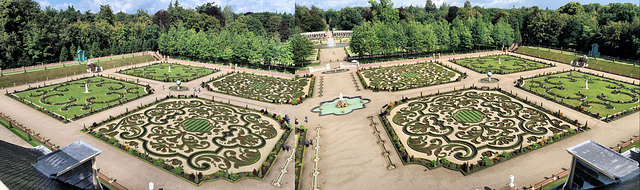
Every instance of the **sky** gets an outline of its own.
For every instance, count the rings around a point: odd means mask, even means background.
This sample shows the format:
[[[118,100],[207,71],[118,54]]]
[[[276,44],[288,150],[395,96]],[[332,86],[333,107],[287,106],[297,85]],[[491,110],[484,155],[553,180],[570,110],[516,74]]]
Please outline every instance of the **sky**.
[[[114,13],[114,14],[121,11],[127,13],[135,13],[140,9],[147,11],[150,14],[154,14],[158,11],[164,9],[165,11],[172,0],[34,0],[38,2],[43,10],[47,5],[58,10],[66,10],[68,6],[72,6],[77,10],[84,12],[89,10],[93,13],[97,13],[100,9],[100,5],[110,5]],[[179,3],[182,7],[195,9],[196,6],[200,6],[208,2],[214,2],[222,8],[226,5],[230,5],[235,13],[256,12],[276,12],[280,13],[284,12],[293,14],[294,10],[294,0],[213,0],[179,0]]]
[[[637,5],[639,1],[635,0],[633,1],[599,0],[469,0],[472,6],[478,6],[486,8],[513,8],[514,5],[517,9],[523,6],[528,7],[537,6],[543,9],[547,8],[555,10],[569,2],[579,2],[582,4],[594,3],[607,4],[614,2],[619,2],[624,3],[631,2]],[[368,0],[296,0],[295,3],[301,6],[311,7],[311,5],[321,8],[325,10],[332,9],[338,10],[344,7],[369,6]],[[426,0],[390,0],[394,3],[394,7],[407,6],[413,5],[414,6],[424,7]],[[432,0],[438,8],[444,2],[451,6],[455,6],[462,7],[466,0]]]

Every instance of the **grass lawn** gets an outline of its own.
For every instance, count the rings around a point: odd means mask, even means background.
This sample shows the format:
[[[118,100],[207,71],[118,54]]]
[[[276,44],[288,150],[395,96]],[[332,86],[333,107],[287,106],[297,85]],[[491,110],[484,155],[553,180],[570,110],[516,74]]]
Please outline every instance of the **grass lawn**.
[[[29,139],[26,132],[23,131],[14,127],[10,128],[9,127],[9,122],[6,120],[2,118],[0,118],[0,124],[11,131],[19,137],[34,147],[39,145],[43,145],[42,143],[34,138]]]
[[[494,74],[506,74],[537,69],[551,67],[550,65],[536,61],[521,58],[509,55],[490,55],[492,56],[479,57],[460,59],[454,61],[455,63],[480,73],[484,73],[491,72]]]
[[[56,113],[67,118],[72,118],[94,111],[98,111],[103,109],[107,109],[108,106],[127,102],[133,99],[150,94],[142,86],[103,77],[90,77],[87,78],[41,87],[19,92],[14,94],[19,99],[24,100],[48,110]],[[85,84],[88,84],[89,93],[85,93]]]
[[[631,64],[616,62],[614,63],[613,61],[599,58],[589,57],[588,68],[592,68],[619,74],[627,76],[638,77],[640,76],[640,66],[635,66]],[[553,60],[556,60],[560,62],[568,63],[583,55],[569,52],[565,52],[557,50],[550,50],[545,48],[529,47],[525,46],[520,48],[516,51],[519,53],[540,57]]]
[[[537,95],[567,103],[573,106],[584,106],[584,109],[592,113],[599,113],[599,117],[610,115],[639,106],[640,89],[640,85],[634,85],[614,80],[580,72],[566,72],[558,74],[545,76],[524,80],[524,84],[522,88]],[[588,89],[585,89],[585,80],[588,80]]]
[[[547,190],[552,188],[563,183],[567,180],[567,176],[564,177],[556,180],[542,187],[541,190]]]
[[[82,64],[80,65],[66,66],[66,67],[51,69],[29,72],[21,74],[7,75],[0,77],[0,87],[14,86],[14,84],[19,85],[39,81],[43,81],[49,79],[53,79],[58,77],[62,77],[70,75],[83,73],[86,72],[87,66]],[[129,57],[131,58],[118,59],[107,61],[102,61],[97,64],[105,69],[121,66],[135,64],[145,62],[153,61],[153,57],[150,55],[141,55],[143,56]]]
[[[140,77],[146,78],[159,81],[170,82],[174,82],[181,79],[181,82],[185,82],[189,81],[217,72],[217,70],[204,67],[199,67],[174,63],[156,63],[154,64],[140,67],[132,68],[125,70],[120,71],[120,73]]]

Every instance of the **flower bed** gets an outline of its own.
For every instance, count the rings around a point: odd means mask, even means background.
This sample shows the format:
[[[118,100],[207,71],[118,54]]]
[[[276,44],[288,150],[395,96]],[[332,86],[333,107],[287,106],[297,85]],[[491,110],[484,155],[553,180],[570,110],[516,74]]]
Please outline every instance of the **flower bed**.
[[[304,157],[305,149],[305,141],[307,133],[307,129],[303,126],[299,126],[301,127],[296,128],[296,132],[298,135],[298,140],[296,144],[295,163],[295,189],[300,189],[301,182]]]
[[[196,96],[182,97],[167,96],[148,105],[144,105],[115,117],[110,116],[107,120],[85,127],[82,131],[106,142],[136,157],[171,173],[194,184],[199,185],[206,181],[214,181],[220,179],[225,179],[232,182],[248,178],[263,180],[271,168],[291,131],[291,127],[279,115],[271,114],[264,110],[257,110],[242,108],[229,104],[202,99]],[[209,128],[188,128],[182,124],[195,119],[214,123]],[[267,144],[273,144],[271,151],[265,150]]]
[[[276,104],[291,104],[296,105],[301,103],[306,99],[312,97],[315,83],[315,77],[312,75],[304,75],[302,78],[297,76],[292,79],[285,79],[253,74],[244,72],[228,72],[227,74],[212,78],[210,81],[204,82],[200,86],[211,91],[240,97],[255,100]]]
[[[491,72],[494,74],[506,74],[520,72],[537,69],[552,67],[552,65],[544,63],[539,61],[529,60],[518,56],[514,56],[506,54],[502,54],[498,55],[493,55],[481,57],[477,57],[457,59],[451,59],[450,61],[469,69],[473,70],[480,73],[484,73]]]
[[[164,62],[160,63],[155,63],[150,65],[139,67],[130,68],[125,70],[119,70],[118,73],[139,77],[160,81],[167,82],[174,82],[178,80],[182,82],[186,82],[220,71],[219,69],[212,69],[204,67],[205,66],[199,67],[179,64],[177,63],[167,63]],[[171,69],[171,72],[168,70]]]
[[[537,149],[548,144],[553,143],[588,129],[586,124],[581,126],[576,120],[570,120],[561,114],[555,114],[539,106],[500,89],[488,90],[479,90],[474,86],[468,89],[404,99],[390,103],[379,115],[383,125],[392,142],[396,151],[404,164],[419,164],[431,169],[442,167],[458,171],[465,175],[470,174],[499,163]],[[482,121],[458,121],[455,117],[458,111],[462,109],[484,115]]]
[[[461,80],[466,77],[466,74],[460,72],[441,63],[424,62],[420,63],[386,67],[379,67],[366,69],[362,69],[357,72],[359,78],[365,89],[371,89],[375,91],[396,91],[405,90],[460,81]]]

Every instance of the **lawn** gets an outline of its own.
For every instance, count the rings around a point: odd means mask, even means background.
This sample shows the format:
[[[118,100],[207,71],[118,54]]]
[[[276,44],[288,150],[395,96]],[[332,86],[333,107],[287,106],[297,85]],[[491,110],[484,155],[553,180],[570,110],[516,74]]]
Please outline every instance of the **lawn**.
[[[128,82],[98,76],[96,77],[89,77],[42,87],[39,86],[15,93],[9,95],[27,104],[35,106],[35,108],[47,113],[53,112],[55,115],[64,117],[63,121],[79,118],[93,113],[99,111],[107,109],[116,105],[122,104],[149,94],[146,87]],[[90,92],[85,94],[85,85],[87,85],[86,89]]]
[[[593,57],[589,57],[588,68],[597,69],[626,76],[629,76],[637,78],[640,77],[640,66],[625,63],[615,62],[610,60],[602,59],[596,59]],[[516,51],[519,53],[553,60],[565,63],[570,63],[582,55],[573,53],[556,50],[551,50],[543,48],[530,47],[525,46],[520,48]]]
[[[625,110],[634,111],[640,106],[640,86],[623,82],[586,73],[578,72],[564,72],[558,74],[548,75],[523,80],[525,81],[521,88],[548,99],[567,104],[573,107],[590,112],[590,115],[599,118],[619,113]],[[588,89],[585,89],[585,81],[588,81]]]
[[[505,74],[525,71],[544,68],[551,67],[551,65],[544,63],[532,60],[517,57],[509,55],[492,55],[490,56],[478,57],[459,59],[454,60],[455,63],[480,73],[486,74],[487,72],[491,72],[494,74]]]
[[[52,69],[43,70],[25,73],[21,74],[5,75],[0,77],[0,87],[5,87],[9,86],[18,85],[40,81],[44,81],[49,79],[53,79],[59,77],[63,77],[71,75],[85,73],[87,68],[86,65],[80,64],[82,65],[75,65]],[[139,56],[121,59],[117,59],[106,61],[97,62],[99,63],[97,64],[105,69],[122,66],[146,62],[152,61],[155,59],[150,55],[143,55]]]
[[[141,77],[164,82],[174,82],[178,80],[182,82],[186,82],[211,74],[216,72],[219,70],[203,67],[199,67],[174,63],[155,63],[150,65],[139,67],[137,67],[119,71],[121,73],[133,76]]]
[[[446,67],[441,64],[428,62],[386,67],[374,67],[362,70],[358,72],[358,75],[365,88],[379,90],[389,90],[393,91],[410,89],[458,81],[462,79],[465,75]]]

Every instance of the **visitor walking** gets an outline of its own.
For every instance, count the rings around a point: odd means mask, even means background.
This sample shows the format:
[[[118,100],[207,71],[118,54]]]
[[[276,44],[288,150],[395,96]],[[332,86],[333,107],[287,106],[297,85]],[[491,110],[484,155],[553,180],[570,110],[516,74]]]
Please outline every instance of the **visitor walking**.
[[[309,117],[305,116],[305,123],[308,123],[308,118]]]

